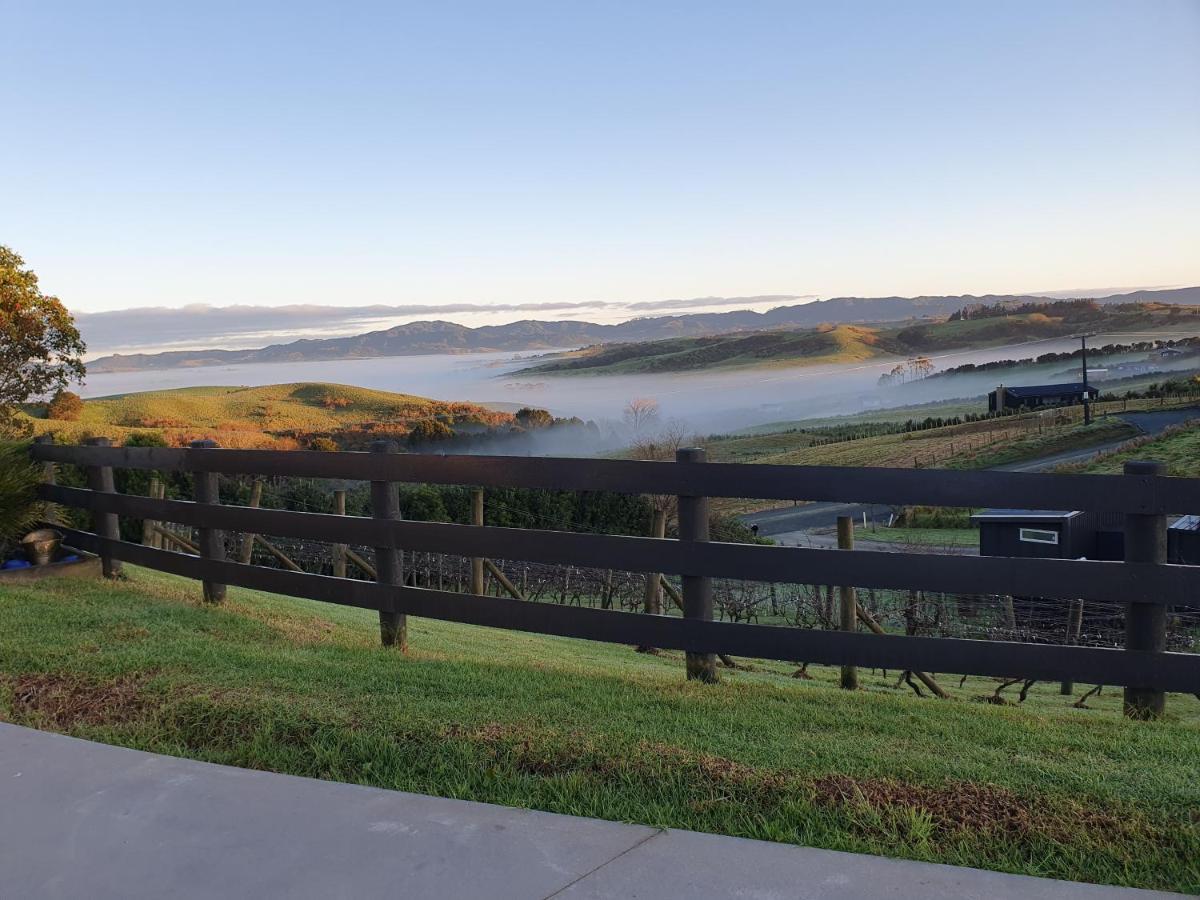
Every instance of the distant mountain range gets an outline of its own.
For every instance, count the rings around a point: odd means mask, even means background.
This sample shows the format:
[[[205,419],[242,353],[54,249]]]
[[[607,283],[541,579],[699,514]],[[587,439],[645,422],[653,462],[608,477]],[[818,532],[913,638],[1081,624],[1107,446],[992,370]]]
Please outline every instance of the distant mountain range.
[[[467,352],[544,350],[613,343],[633,343],[746,332],[809,328],[824,324],[890,323],[943,317],[970,306],[1049,302],[1046,298],[1032,295],[947,296],[863,298],[847,297],[777,307],[763,313],[747,310],[641,318],[609,325],[580,321],[523,320],[503,325],[469,327],[445,321],[419,321],[348,337],[300,340],[253,349],[233,350],[214,349],[111,355],[94,360],[87,365],[90,373],[256,363],[351,359]],[[1092,300],[1099,303],[1152,302],[1170,304],[1200,304],[1200,287],[1117,294]]]

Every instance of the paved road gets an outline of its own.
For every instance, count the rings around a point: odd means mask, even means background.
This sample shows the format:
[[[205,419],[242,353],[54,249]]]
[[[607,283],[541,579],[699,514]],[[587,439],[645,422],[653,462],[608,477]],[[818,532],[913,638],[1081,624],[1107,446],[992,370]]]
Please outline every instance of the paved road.
[[[0,895],[25,900],[86,897],[96,900],[331,898],[488,898],[492,900],[593,900],[600,898],[654,898],[658,900],[741,897],[763,900],[1116,900],[1178,896],[1051,880],[544,813],[226,767],[143,753],[0,723]]]
[[[787,543],[794,543],[812,529],[834,527],[838,516],[848,515],[860,521],[865,511],[869,519],[884,521],[892,510],[890,506],[828,502],[818,502],[809,504],[748,514],[740,518],[749,524],[758,524],[760,535],[781,538]],[[1063,452],[998,467],[1000,471],[1034,472],[1046,470],[1065,463],[1083,461],[1120,445],[1126,438],[1091,447]],[[1156,435],[1171,426],[1200,418],[1200,407],[1158,411],[1125,413],[1118,416],[1148,435]],[[825,545],[818,540],[817,545]]]

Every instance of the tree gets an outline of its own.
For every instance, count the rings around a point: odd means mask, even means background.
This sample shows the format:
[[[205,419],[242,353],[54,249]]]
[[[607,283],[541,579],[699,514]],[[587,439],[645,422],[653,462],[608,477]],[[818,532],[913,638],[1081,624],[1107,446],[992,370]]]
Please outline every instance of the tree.
[[[60,389],[49,403],[47,412],[49,419],[68,421],[76,421],[80,418],[83,408],[83,402],[77,393]]]
[[[517,411],[514,417],[518,425],[527,430],[546,427],[554,424],[553,416],[547,410],[536,408],[525,407]]]
[[[39,398],[65,389],[72,381],[81,381],[86,372],[82,359],[85,347],[71,316],[58,298],[42,294],[34,271],[24,268],[24,260],[8,247],[0,245],[0,434],[27,434],[30,427],[16,418],[18,406],[32,398]]]
[[[415,447],[439,441],[455,438],[455,432],[443,422],[435,419],[425,419],[415,423],[408,435],[408,442],[410,446]]]
[[[632,431],[636,438],[659,418],[659,407],[657,401],[651,398],[632,398],[624,408],[623,418]]]

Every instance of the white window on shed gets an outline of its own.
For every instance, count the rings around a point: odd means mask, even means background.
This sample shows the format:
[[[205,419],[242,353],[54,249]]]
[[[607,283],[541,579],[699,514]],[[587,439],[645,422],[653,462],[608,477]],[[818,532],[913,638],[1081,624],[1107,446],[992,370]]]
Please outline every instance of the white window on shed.
[[[1030,528],[1019,528],[1019,541],[1026,542],[1053,544],[1057,545],[1059,542],[1059,536],[1058,532],[1054,530]]]

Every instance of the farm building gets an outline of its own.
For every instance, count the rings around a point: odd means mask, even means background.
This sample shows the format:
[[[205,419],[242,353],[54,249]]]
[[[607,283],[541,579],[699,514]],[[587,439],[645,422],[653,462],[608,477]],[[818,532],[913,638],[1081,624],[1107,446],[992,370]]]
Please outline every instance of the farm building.
[[[971,522],[980,528],[980,555],[995,556],[1074,559],[1081,557],[1095,558],[1095,539],[1098,523],[1096,515],[1077,511],[1047,511],[1020,509],[988,509],[971,517]]]
[[[1200,515],[1187,515],[1176,520],[1168,529],[1168,562],[1190,565],[1200,565]]]
[[[1032,409],[1046,406],[1069,405],[1083,402],[1085,397],[1095,398],[1099,393],[1098,389],[1082,382],[1018,387],[999,386],[988,395],[988,412],[995,412],[1007,409]]]
[[[1008,509],[987,509],[971,517],[972,524],[978,526],[980,555],[989,556],[1107,560],[1115,561],[1124,559],[1124,522],[1122,514]],[[1168,563],[1200,565],[1200,515],[1187,515],[1177,519],[1168,527]]]

